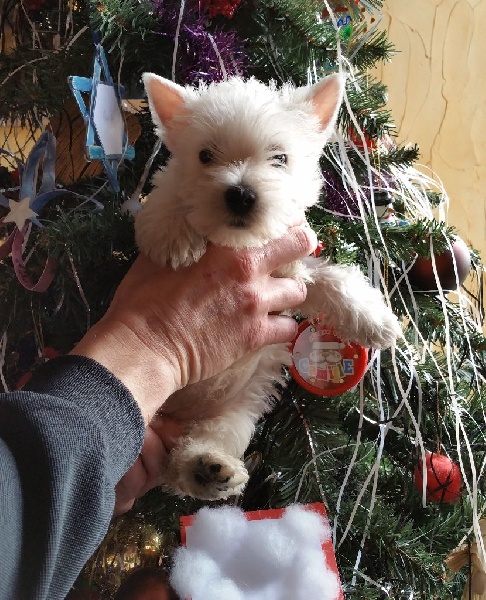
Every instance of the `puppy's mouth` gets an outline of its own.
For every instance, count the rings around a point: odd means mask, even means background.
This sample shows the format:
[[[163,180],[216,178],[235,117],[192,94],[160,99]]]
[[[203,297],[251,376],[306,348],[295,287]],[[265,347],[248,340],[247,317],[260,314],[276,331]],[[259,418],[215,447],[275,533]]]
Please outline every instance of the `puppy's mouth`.
[[[230,228],[237,229],[243,229],[247,228],[249,224],[247,220],[240,218],[235,218],[231,220],[229,224]]]

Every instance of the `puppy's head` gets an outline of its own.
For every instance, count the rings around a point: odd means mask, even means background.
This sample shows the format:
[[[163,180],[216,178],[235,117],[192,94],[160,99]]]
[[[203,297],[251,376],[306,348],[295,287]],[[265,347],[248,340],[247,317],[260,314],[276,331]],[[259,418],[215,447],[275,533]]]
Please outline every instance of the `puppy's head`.
[[[172,155],[167,167],[169,185],[178,185],[177,197],[189,223],[198,233],[214,243],[236,247],[257,246],[283,235],[289,227],[303,220],[305,209],[317,201],[322,183],[319,162],[321,150],[332,134],[343,95],[344,79],[338,75],[331,76],[312,86],[297,88],[287,85],[280,89],[266,85],[254,79],[246,80],[236,78],[196,89],[183,87],[148,72],[144,77],[151,113],[158,132]]]

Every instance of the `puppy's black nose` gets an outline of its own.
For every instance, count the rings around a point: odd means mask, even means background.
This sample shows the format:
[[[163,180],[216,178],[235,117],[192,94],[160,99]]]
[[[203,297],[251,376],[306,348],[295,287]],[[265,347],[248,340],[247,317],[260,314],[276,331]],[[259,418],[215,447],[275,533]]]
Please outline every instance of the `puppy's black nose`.
[[[228,208],[234,215],[241,216],[247,215],[252,209],[256,201],[256,195],[251,189],[241,186],[230,186],[225,193],[225,201]]]

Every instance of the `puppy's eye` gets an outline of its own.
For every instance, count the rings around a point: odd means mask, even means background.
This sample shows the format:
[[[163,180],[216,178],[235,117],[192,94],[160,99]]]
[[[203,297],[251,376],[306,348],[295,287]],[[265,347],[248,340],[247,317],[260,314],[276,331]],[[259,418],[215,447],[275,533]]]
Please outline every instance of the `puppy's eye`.
[[[286,154],[276,154],[272,156],[271,160],[275,167],[285,166],[287,164],[288,158]]]
[[[206,149],[204,149],[200,151],[199,156],[200,163],[207,164],[211,162],[213,158],[213,154],[210,150]]]

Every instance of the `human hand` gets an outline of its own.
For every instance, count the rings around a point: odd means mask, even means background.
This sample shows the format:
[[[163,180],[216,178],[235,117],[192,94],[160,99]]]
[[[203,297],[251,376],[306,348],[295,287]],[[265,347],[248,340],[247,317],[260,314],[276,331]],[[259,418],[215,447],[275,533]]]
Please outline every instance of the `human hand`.
[[[176,440],[182,433],[179,423],[169,417],[156,414],[151,420],[145,431],[145,437],[141,452],[133,465],[117,484],[115,489],[116,495],[114,516],[120,515],[131,509],[136,499],[141,497],[148,491],[160,484],[160,479],[167,463],[168,455]]]
[[[307,295],[304,283],[293,279],[271,277],[271,273],[286,264],[309,255],[316,246],[315,234],[309,228],[293,227],[287,235],[262,247],[239,250],[210,245],[202,258],[191,266],[176,270],[155,265],[146,256],[139,256],[121,283],[104,318],[90,330],[73,352],[86,355],[102,363],[126,384],[139,404],[147,423],[168,396],[181,387],[210,377],[220,372],[245,354],[265,345],[291,341],[298,327],[292,318],[274,313],[300,305]]]

